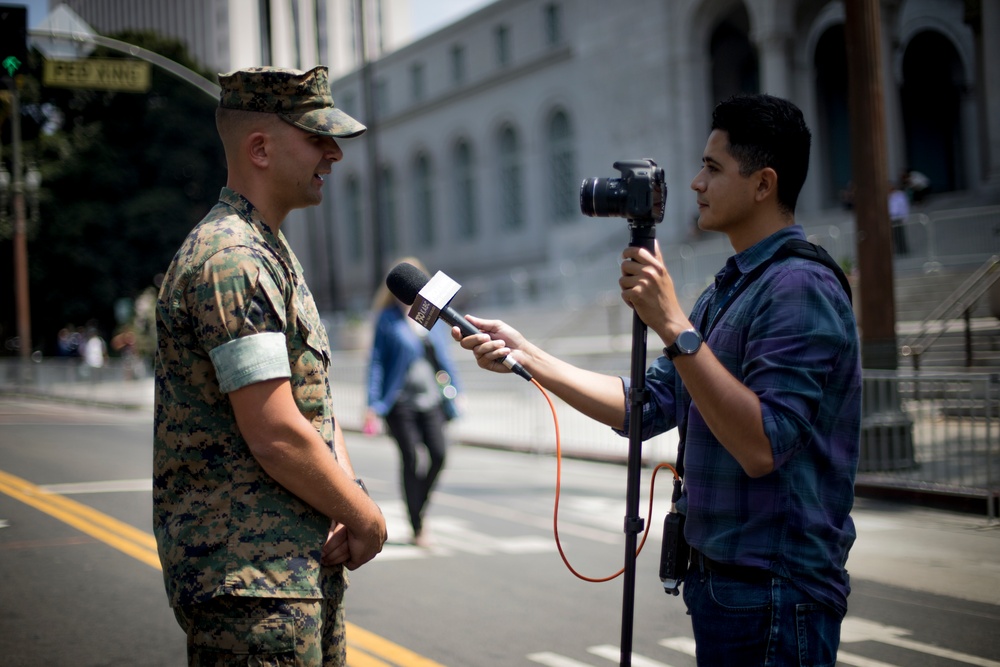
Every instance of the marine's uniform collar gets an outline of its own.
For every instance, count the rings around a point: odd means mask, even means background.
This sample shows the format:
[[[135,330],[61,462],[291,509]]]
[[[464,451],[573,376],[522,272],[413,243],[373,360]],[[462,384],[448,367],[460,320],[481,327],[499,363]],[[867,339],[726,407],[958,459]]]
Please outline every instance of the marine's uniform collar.
[[[294,274],[292,270],[294,266],[290,250],[280,230],[276,231],[266,222],[258,208],[243,195],[228,187],[223,187],[220,193],[219,202],[231,208],[263,237],[264,241],[275,253],[290,272]]]

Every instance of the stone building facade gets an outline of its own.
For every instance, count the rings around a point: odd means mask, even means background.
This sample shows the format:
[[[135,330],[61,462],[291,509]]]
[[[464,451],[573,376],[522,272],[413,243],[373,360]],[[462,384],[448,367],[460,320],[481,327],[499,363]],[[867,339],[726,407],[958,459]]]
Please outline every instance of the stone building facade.
[[[669,192],[664,222],[656,228],[661,244],[696,243],[694,196],[688,183],[699,168],[713,105],[736,92],[766,92],[791,99],[803,109],[814,136],[811,166],[797,213],[801,223],[844,214],[840,198],[851,182],[844,11],[842,0],[632,0],[615,3],[592,0],[497,0],[459,21],[403,47],[393,25],[406,10],[406,0],[364,0],[380,37],[371,39],[367,66],[357,50],[357,0],[71,0],[67,3],[102,33],[127,27],[163,27],[170,34],[197,41],[191,49],[217,69],[260,63],[307,68],[319,63],[331,65],[335,102],[372,128],[364,137],[344,142],[345,160],[333,170],[322,206],[297,213],[284,229],[307,270],[321,308],[328,311],[364,311],[381,278],[399,256],[414,255],[463,284],[462,299],[484,305],[582,301],[615,285],[618,254],[630,237],[624,219],[586,217],[579,213],[579,184],[584,177],[616,177],[615,160],[653,158],[665,169]],[[880,0],[882,59],[889,175],[894,178],[909,166],[929,176],[938,202],[960,207],[1000,200],[1000,3],[993,0]],[[111,6],[147,6],[142,26],[113,22]],[[177,22],[196,14],[204,30],[169,28]]]

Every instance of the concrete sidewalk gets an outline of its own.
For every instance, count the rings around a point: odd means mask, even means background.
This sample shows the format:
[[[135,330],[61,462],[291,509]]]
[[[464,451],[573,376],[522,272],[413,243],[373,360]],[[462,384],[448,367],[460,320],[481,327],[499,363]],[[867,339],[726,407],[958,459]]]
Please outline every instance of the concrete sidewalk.
[[[152,377],[133,380],[93,382],[86,381],[54,383],[47,384],[43,387],[24,386],[20,387],[0,387],[0,397],[4,393],[43,398],[49,400],[135,410],[152,409],[154,398],[154,386]]]
[[[867,580],[900,588],[1000,606],[1000,522],[988,520],[985,516],[916,507],[905,503],[858,498],[852,513],[857,528],[858,538],[850,554],[848,566],[852,579]]]

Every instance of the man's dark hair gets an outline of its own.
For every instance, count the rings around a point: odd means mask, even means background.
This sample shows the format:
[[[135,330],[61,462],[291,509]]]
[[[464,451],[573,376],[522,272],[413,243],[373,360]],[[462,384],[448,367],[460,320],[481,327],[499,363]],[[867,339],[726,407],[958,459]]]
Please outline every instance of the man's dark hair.
[[[773,168],[778,176],[777,203],[790,214],[794,213],[800,191],[807,175],[811,140],[811,134],[798,107],[786,100],[765,94],[750,95],[736,95],[717,105],[713,113],[712,130],[726,131],[729,141],[729,152],[739,165],[741,175],[747,176],[765,167]]]

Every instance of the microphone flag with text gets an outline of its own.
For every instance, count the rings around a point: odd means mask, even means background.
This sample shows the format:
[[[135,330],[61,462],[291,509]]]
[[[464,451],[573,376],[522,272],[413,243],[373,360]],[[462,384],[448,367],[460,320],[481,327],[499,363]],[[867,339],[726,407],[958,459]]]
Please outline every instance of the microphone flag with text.
[[[423,271],[409,263],[403,262],[392,269],[386,279],[386,284],[391,293],[405,304],[410,305],[409,316],[429,331],[439,318],[447,323],[460,329],[463,337],[480,333],[467,319],[449,305],[462,286],[439,270],[430,280]],[[514,373],[527,380],[532,380],[531,374],[508,355],[501,362]]]

